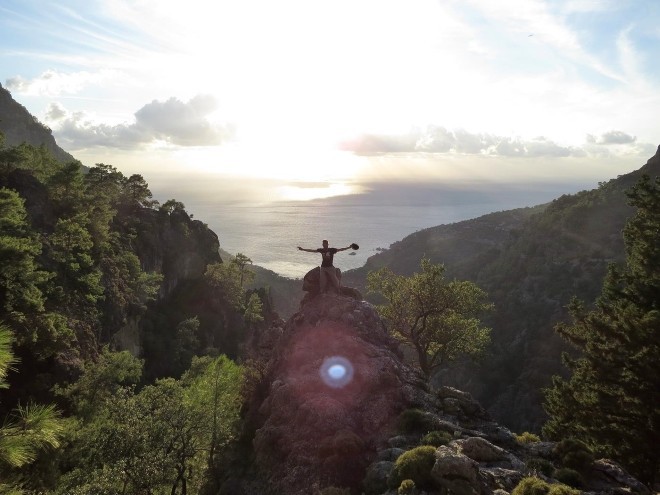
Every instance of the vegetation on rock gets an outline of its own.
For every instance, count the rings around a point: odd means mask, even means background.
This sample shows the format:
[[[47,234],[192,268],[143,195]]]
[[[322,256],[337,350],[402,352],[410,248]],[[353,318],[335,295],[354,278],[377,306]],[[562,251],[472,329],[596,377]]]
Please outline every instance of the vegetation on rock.
[[[412,480],[415,486],[423,489],[433,487],[433,480],[431,476],[431,471],[435,462],[435,447],[426,445],[414,448],[404,453],[396,460],[391,480],[391,486],[399,487],[404,480]]]
[[[550,484],[536,477],[527,477],[520,482],[511,493],[511,495],[579,495],[581,492],[565,485],[557,484]]]

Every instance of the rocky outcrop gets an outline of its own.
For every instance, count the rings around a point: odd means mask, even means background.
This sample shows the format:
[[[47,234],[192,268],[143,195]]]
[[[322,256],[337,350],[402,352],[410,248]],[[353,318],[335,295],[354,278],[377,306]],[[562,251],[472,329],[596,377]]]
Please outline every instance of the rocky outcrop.
[[[303,284],[302,289],[307,293],[301,302],[303,304],[316,297],[320,292],[320,267],[316,267],[306,273],[306,274],[303,278]],[[357,289],[345,286],[342,285],[342,273],[339,268],[335,267],[335,273],[340,286],[339,293],[344,296],[351,297],[358,300],[362,300],[362,295]]]
[[[287,322],[275,347],[269,369],[270,391],[258,410],[264,419],[253,440],[258,464],[269,473],[269,480],[284,493],[309,494],[310,485],[358,486],[368,465],[376,459],[379,447],[383,447],[394,428],[397,416],[406,405],[412,402],[423,383],[420,376],[402,363],[394,342],[386,333],[373,307],[367,303],[338,295],[322,294],[310,301]]]
[[[160,292],[160,298],[164,298],[171,294],[182,281],[198,279],[202,277],[208,264],[220,262],[218,236],[201,221],[191,219],[185,210],[177,209],[170,213],[144,208],[131,213],[131,217],[136,224],[135,250],[145,271],[161,273],[164,277]]]
[[[427,494],[481,495],[510,493],[524,477],[537,476],[549,484],[560,483],[553,476],[563,476],[557,469],[563,467],[555,453],[555,444],[544,442],[521,443],[513,433],[497,424],[469,394],[449,387],[430,390],[419,372],[405,363],[396,343],[387,333],[373,306],[366,302],[339,295],[321,294],[308,300],[283,326],[266,331],[254,342],[266,363],[264,397],[252,404],[256,425],[252,443],[256,465],[262,485],[255,489],[255,477],[229,479],[226,485],[235,495],[263,493],[294,495],[316,494],[331,486],[348,490],[353,494],[395,495],[403,476],[421,472],[402,465],[415,462],[416,449],[424,445],[427,465],[419,486]],[[595,462],[579,475],[582,490],[605,494],[629,492],[648,493],[643,486],[610,461]],[[435,452],[429,465],[428,451]]]

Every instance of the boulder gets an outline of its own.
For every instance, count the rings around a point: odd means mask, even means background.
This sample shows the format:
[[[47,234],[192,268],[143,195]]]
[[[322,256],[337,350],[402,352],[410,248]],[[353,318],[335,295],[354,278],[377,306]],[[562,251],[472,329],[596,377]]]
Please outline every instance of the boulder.
[[[641,495],[649,495],[651,492],[647,487],[626,472],[614,461],[607,459],[598,459],[592,464],[591,475],[589,479],[589,489],[602,493],[620,494],[629,493],[633,493]]]
[[[302,302],[304,304],[320,293],[320,267],[317,266],[305,274],[303,278],[303,285],[302,290],[308,293],[303,299]],[[362,300],[362,295],[357,289],[350,287],[345,287],[341,285],[342,275],[341,270],[335,266],[335,271],[340,287],[340,295],[352,298],[358,300]]]
[[[431,472],[431,475],[438,485],[448,490],[455,495],[479,495],[482,490],[482,484],[479,475],[478,463],[465,455],[458,453],[453,449],[447,446],[440,446],[436,452],[436,461]]]

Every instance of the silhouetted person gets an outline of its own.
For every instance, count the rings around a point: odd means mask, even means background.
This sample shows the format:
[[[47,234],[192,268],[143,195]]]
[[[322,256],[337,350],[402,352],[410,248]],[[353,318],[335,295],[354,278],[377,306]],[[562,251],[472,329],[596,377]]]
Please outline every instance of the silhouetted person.
[[[320,269],[320,291],[321,293],[325,292],[328,282],[338,294],[340,290],[339,280],[337,278],[335,268],[333,265],[333,259],[335,254],[340,251],[351,249],[352,245],[342,248],[329,248],[327,240],[323,240],[322,243],[323,247],[315,249],[306,249],[298,246],[299,250],[313,253],[317,252],[321,254],[322,258],[322,263]]]

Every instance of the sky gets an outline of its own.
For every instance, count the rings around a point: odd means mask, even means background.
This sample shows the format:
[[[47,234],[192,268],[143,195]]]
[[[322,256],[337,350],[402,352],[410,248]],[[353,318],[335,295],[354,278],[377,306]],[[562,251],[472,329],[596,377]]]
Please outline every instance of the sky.
[[[0,0],[0,83],[37,118],[51,128],[58,143],[86,165],[108,162],[127,174],[141,173],[154,190],[267,201],[300,200],[367,192],[378,184],[425,184],[475,181],[535,183],[544,181],[594,183],[640,168],[654,153],[660,141],[657,119],[660,103],[660,3],[656,0],[341,0],[326,2],[310,0],[187,0],[84,0],[78,1]]]

